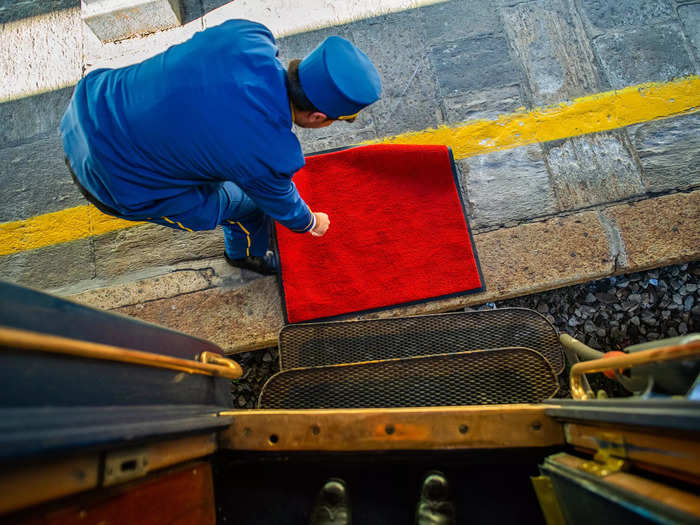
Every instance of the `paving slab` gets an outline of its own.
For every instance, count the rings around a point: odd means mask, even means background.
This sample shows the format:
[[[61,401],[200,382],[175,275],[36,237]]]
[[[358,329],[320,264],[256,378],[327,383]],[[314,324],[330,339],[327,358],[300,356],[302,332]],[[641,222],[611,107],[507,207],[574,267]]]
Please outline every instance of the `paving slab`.
[[[586,212],[567,217],[532,223],[475,235],[475,239],[487,288],[485,293],[471,295],[356,316],[348,318],[373,318],[441,312],[500,299],[537,292],[581,282],[610,274],[614,268],[608,235],[596,212]],[[236,290],[212,289],[139,305],[116,309],[118,312],[206,338],[220,345],[229,354],[274,346],[283,323],[280,298],[276,278],[267,276]]]
[[[60,121],[72,95],[74,88],[70,87],[54,90],[39,94],[9,100],[0,104],[0,121],[3,125],[0,129],[0,148],[17,145],[50,135],[56,135]]]
[[[595,35],[613,29],[641,27],[675,20],[672,0],[578,0],[579,8],[590,25],[591,33]]]
[[[39,290],[44,290],[94,278],[95,274],[95,264],[93,244],[93,240],[88,238],[38,249],[26,251],[0,257],[0,279]]]
[[[540,145],[536,144],[509,150],[471,157],[457,161],[464,200],[468,204],[471,217],[470,222],[473,228],[497,227],[501,225],[555,213],[559,211]]]
[[[498,9],[498,3],[491,0],[453,0],[423,7],[418,10],[426,39],[427,45],[434,45],[472,37],[490,34],[503,34],[503,25]],[[455,23],[455,21],[464,21],[467,23]]]
[[[683,30],[685,35],[691,44],[695,55],[696,61],[700,61],[700,4],[696,3],[693,4],[680,6],[678,9],[678,15],[682,23]]]
[[[649,192],[662,192],[677,189],[687,189],[700,185],[700,113],[688,115],[631,126],[627,131],[637,152],[643,171],[643,179]]]
[[[547,105],[582,96],[600,90],[600,84],[592,50],[581,21],[571,2],[564,0],[550,0],[533,3],[524,3],[503,9],[503,16],[510,43],[516,54],[527,79],[526,85],[531,106]]]
[[[180,25],[182,20],[181,0],[127,0],[119,3],[107,0],[82,0],[82,17],[85,23],[100,40],[106,42],[115,41],[174,27]]]
[[[183,231],[152,224],[143,225],[106,234],[94,238],[97,278],[108,278],[133,272],[153,266],[161,266],[189,260],[223,255],[224,249],[223,232],[218,228],[212,231],[194,232]]]
[[[382,97],[368,109],[374,119],[374,128],[379,136],[386,136],[408,131],[415,131],[436,126],[442,122],[435,73],[426,55],[425,37],[418,11],[413,10],[353,23],[350,28],[354,43],[368,55],[378,70],[382,80]]]
[[[634,159],[632,151],[624,132],[603,132],[543,144],[547,163],[552,176],[552,185],[560,211],[573,210],[593,205],[626,199],[644,194],[646,190],[642,180],[640,171]]]
[[[80,79],[82,72],[82,30],[79,5],[75,7],[46,12],[33,17],[16,19],[0,25],[0,102],[37,94],[73,85]]]
[[[487,90],[483,90],[468,94],[460,94],[442,98],[442,111],[446,124],[452,124],[476,120],[494,120],[503,115],[512,113],[525,106],[525,98],[519,84]]]
[[[665,24],[636,29],[619,33],[605,34],[593,39],[593,48],[602,66],[603,71],[611,87],[615,89],[650,81],[664,82],[677,78],[696,74],[696,68],[688,53],[679,24]]]
[[[274,345],[282,324],[281,302],[275,277],[267,277],[255,280],[243,288],[230,290],[218,288],[182,295],[170,299],[166,299],[115,309],[116,312],[146,320],[209,340],[218,345],[228,353],[245,351]]]
[[[627,260],[625,271],[637,271],[691,261],[700,259],[700,190],[689,193],[678,193],[671,195],[612,207],[605,209],[605,215],[615,221],[623,242]]]
[[[13,147],[0,148],[0,164],[2,171],[0,178],[0,193],[3,197],[3,204],[0,208],[0,222],[14,221],[87,203],[72,182],[64,161],[60,137],[55,133],[48,137]]]

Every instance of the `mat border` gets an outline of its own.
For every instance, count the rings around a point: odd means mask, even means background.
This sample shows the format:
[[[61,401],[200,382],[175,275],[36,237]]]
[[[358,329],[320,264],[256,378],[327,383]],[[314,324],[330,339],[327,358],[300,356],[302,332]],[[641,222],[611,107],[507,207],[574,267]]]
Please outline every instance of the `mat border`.
[[[294,325],[304,323],[347,320],[356,315],[389,310],[399,307],[412,306],[432,301],[464,296],[484,292],[486,287],[476,246],[469,221],[467,217],[467,212],[452,150],[450,146],[445,146],[448,152],[453,179],[461,205],[462,217],[466,226],[481,284],[480,288],[436,296],[392,305],[366,309],[333,316],[321,317],[290,323],[286,308],[286,298],[283,285],[282,269],[275,225],[273,223],[273,231],[274,253],[276,257],[278,286],[282,302],[282,314],[285,325]],[[305,155],[307,157],[337,152],[367,145],[354,145],[329,149]]]

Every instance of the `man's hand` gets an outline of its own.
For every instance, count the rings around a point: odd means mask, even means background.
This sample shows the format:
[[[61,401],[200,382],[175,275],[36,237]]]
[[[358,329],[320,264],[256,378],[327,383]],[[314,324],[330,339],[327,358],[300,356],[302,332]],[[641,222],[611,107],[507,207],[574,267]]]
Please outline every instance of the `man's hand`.
[[[330,221],[328,215],[322,212],[312,212],[316,219],[316,223],[315,227],[311,231],[311,235],[318,237],[323,236],[327,231],[330,225]]]

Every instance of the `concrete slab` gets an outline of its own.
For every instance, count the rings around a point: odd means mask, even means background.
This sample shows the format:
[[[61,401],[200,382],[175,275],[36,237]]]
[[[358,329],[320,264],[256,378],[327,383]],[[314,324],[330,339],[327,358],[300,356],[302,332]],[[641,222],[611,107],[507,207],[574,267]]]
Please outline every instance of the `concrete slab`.
[[[571,3],[565,0],[548,0],[530,4],[523,3],[503,10],[503,16],[510,43],[513,48],[527,79],[526,84],[530,106],[538,106],[552,104],[600,91],[600,84],[592,50],[579,17]]]
[[[475,235],[475,240],[488,290],[484,293],[350,317],[362,319],[435,313],[573,284],[611,274],[613,267],[609,238],[595,211]],[[139,305],[120,308],[115,311],[209,339],[218,344],[228,353],[237,353],[276,345],[279,330],[283,325],[280,297],[275,277],[265,277],[237,290],[212,289]]]
[[[640,171],[635,161],[629,144],[623,132],[606,132],[547,143],[543,145],[548,166],[552,174],[552,184],[560,211],[569,210],[625,199],[644,194],[645,190]]]
[[[174,264],[178,262],[223,255],[224,249],[223,234],[220,229],[194,233],[172,229],[152,224],[144,225],[99,236],[94,238],[96,263],[96,278],[108,278],[133,272],[152,266],[160,266]]]
[[[265,347],[260,345],[274,346],[282,322],[281,302],[275,277],[266,277],[254,281],[244,288],[229,290],[218,288],[180,295],[171,299],[165,299],[116,309],[117,312],[152,322],[210,340],[221,347],[226,352],[238,352]]]
[[[21,252],[0,257],[0,279],[36,289],[45,290],[93,278],[95,269],[93,243],[93,239],[82,239],[73,242],[55,245],[35,250]]]
[[[665,81],[695,74],[696,69],[687,51],[679,24],[667,24],[642,28],[620,33],[605,34],[593,40],[594,50],[601,63],[603,71],[611,87],[616,89],[644,82],[657,81]]]
[[[611,207],[605,210],[605,215],[615,221],[625,247],[627,266],[620,270],[637,271],[700,259],[700,190],[690,193],[677,193],[672,195]]]
[[[588,22],[593,36],[611,29],[641,27],[670,21],[674,19],[673,6],[671,0],[578,0],[579,8]]]
[[[376,66],[382,79],[383,91],[381,99],[369,108],[377,135],[385,136],[407,131],[423,129],[436,126],[442,122],[442,116],[439,105],[435,74],[430,63],[426,58],[425,37],[417,10],[413,10],[351,24],[351,33],[355,44],[367,54]]]
[[[700,4],[692,4],[678,7],[678,15],[682,23],[683,30],[686,37],[692,46],[696,61],[700,61]]]
[[[662,192],[677,189],[686,189],[700,185],[700,113],[641,124],[628,128],[628,133],[637,152],[643,171],[643,179],[649,192]]]
[[[464,198],[470,209],[470,222],[473,228],[491,228],[558,212],[557,203],[553,192],[548,171],[539,145],[531,145],[510,150],[472,157],[457,161],[460,174],[460,183],[465,194]]]
[[[501,34],[503,30],[497,2],[490,0],[473,0],[467,1],[453,0],[419,8],[419,13],[427,40],[427,45],[434,45],[476,36],[491,34]]]
[[[128,38],[178,26],[182,20],[182,13],[180,0],[128,0],[117,3],[111,0],[82,0],[82,19],[91,30],[102,42],[109,42]]]
[[[0,163],[2,175],[0,179],[0,192],[3,196],[3,204],[0,208],[0,222],[21,220],[37,215],[87,203],[74,185],[64,162],[62,148],[58,134],[54,132],[51,136],[13,147],[0,148]]]
[[[34,140],[40,136],[55,135],[64,112],[72,95],[73,86],[34,95],[10,100],[0,104],[0,121],[3,125],[0,129],[0,148],[16,145]]]
[[[85,29],[85,73],[103,67],[116,68],[123,67],[140,62],[167,50],[171,46],[185,41],[197,32],[203,29],[202,20],[198,19],[187,24],[140,38],[133,38],[116,42],[103,43],[89,30]]]
[[[442,97],[442,111],[446,124],[453,124],[475,120],[493,120],[502,115],[514,112],[525,105],[525,98],[519,85],[505,87],[446,97]]]
[[[82,33],[79,6],[52,11],[28,18],[16,19],[0,25],[0,102],[4,102],[62,88],[73,85],[80,79],[82,72]]]

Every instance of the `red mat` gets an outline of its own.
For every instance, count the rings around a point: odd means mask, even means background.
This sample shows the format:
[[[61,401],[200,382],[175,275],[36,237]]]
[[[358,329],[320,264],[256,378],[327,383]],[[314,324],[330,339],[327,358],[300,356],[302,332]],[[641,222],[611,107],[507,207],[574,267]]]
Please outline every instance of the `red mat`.
[[[328,233],[322,237],[293,233],[277,224],[276,230],[280,261],[280,280],[286,321],[292,323],[333,317],[349,313],[379,309],[436,298],[482,291],[483,281],[463,208],[450,150],[443,146],[373,145],[306,157],[306,166],[294,176],[294,181],[311,210],[326,212],[332,222]]]

